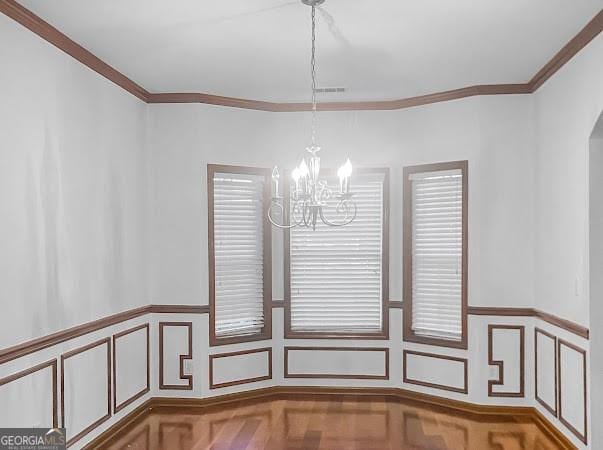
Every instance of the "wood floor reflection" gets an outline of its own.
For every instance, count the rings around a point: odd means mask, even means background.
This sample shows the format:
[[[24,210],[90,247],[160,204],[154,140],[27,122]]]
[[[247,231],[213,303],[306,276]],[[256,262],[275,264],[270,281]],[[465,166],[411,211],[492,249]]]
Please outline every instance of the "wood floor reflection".
[[[408,450],[556,450],[560,449],[537,425],[528,420],[511,417],[471,415],[441,408],[414,403],[375,398],[367,399],[346,395],[342,396],[291,398],[239,403],[226,406],[202,409],[162,410],[152,411],[115,438],[111,445],[103,448],[114,450],[137,449],[166,450],[288,449],[371,450],[399,449]]]

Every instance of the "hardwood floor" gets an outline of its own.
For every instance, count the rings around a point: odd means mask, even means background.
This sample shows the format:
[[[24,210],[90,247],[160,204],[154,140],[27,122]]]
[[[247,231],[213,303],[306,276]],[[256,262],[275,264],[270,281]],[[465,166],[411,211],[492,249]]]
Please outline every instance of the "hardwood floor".
[[[163,450],[291,449],[370,450],[400,449],[405,450],[560,450],[536,424],[528,420],[506,416],[472,415],[442,408],[412,402],[375,398],[366,399],[352,395],[312,396],[240,402],[226,406],[201,409],[187,408],[154,409],[116,437],[110,445],[101,448],[108,450],[142,449]]]

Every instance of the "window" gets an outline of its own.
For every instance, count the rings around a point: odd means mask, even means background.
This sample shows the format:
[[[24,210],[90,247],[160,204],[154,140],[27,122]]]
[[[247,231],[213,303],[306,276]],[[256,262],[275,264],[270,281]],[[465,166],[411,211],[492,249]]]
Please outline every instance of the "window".
[[[461,348],[467,348],[467,188],[468,184],[467,161],[408,167],[404,169],[404,335],[406,341]]]
[[[271,229],[266,220],[270,197],[269,169],[208,165],[208,219],[210,322],[210,345],[217,345],[271,338]]]
[[[356,220],[342,227],[331,227],[319,222],[316,229],[297,227],[285,232],[285,333],[287,338],[325,337],[340,338],[349,337],[388,338],[388,313],[387,309],[388,287],[388,243],[389,169],[360,169],[353,175],[353,186],[354,198],[358,207]],[[336,192],[339,185],[335,177],[326,179]],[[327,219],[332,211],[326,210]]]

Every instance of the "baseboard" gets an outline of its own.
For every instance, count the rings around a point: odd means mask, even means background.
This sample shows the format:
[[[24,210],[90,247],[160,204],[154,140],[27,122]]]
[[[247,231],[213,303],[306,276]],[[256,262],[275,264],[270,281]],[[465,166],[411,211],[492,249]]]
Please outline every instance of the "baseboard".
[[[188,410],[195,410],[226,405],[230,403],[265,399],[290,398],[301,396],[306,398],[310,396],[351,395],[367,399],[395,399],[401,401],[408,401],[451,409],[477,415],[487,415],[522,416],[531,418],[547,435],[563,449],[578,450],[567,437],[542,415],[537,409],[532,407],[489,405],[482,405],[425,394],[398,388],[357,388],[335,387],[291,386],[275,386],[231,394],[202,398],[160,397],[154,397],[148,400],[131,412],[85,446],[85,450],[99,449],[110,442],[114,436],[132,426],[140,419],[151,410],[158,410],[168,412],[173,410],[183,414]]]

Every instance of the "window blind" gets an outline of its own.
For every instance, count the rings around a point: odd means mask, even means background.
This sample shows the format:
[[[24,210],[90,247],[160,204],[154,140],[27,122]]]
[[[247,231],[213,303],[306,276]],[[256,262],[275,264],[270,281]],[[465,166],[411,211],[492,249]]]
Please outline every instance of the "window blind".
[[[462,340],[462,288],[463,242],[462,228],[463,212],[463,176],[461,169],[411,174],[410,178],[412,189],[412,328],[417,335],[453,340]]]
[[[213,182],[214,259],[215,269],[215,332],[217,337],[239,336],[259,333],[264,325],[263,258],[263,237],[264,215],[263,195],[265,178],[261,176],[233,173],[215,173]]]
[[[316,229],[298,227],[290,230],[290,306],[291,330],[295,332],[374,333],[382,330],[382,249],[384,220],[383,201],[383,174],[369,174],[354,176],[352,189],[357,206],[357,217],[353,222],[342,227],[331,227],[319,222]],[[328,178],[328,184],[336,192],[339,187],[338,181]],[[329,218],[329,211],[324,213]]]

